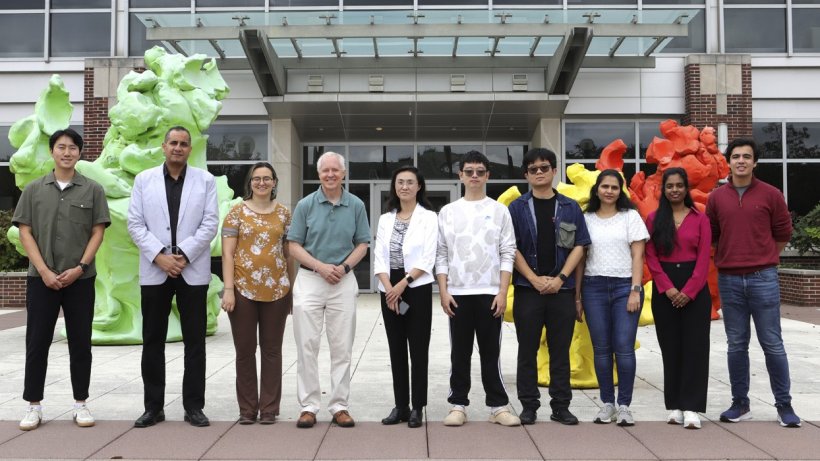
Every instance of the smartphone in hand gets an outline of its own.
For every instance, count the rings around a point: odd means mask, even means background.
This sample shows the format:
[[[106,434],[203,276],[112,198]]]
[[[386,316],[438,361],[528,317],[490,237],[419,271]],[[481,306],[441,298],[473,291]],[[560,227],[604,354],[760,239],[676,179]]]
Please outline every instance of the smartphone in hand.
[[[404,315],[410,307],[409,304],[402,299],[400,299],[399,306],[399,315]]]

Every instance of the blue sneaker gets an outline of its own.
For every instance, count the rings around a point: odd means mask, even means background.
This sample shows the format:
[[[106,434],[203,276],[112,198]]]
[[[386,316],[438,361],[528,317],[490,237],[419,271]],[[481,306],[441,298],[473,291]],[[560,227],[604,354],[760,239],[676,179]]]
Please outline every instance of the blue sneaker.
[[[748,404],[742,404],[737,402],[733,402],[730,408],[723,412],[720,416],[720,421],[725,422],[730,422],[735,423],[752,418],[751,412]]]
[[[795,413],[791,405],[789,404],[785,404],[777,406],[778,420],[783,427],[796,428],[801,427],[801,420]]]

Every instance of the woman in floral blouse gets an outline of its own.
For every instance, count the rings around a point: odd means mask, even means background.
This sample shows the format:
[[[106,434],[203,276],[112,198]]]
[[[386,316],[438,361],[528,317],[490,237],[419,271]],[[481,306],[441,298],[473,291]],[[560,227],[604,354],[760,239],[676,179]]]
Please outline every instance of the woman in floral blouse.
[[[286,321],[291,305],[292,264],[288,265],[288,252],[284,240],[291,221],[291,210],[276,201],[277,177],[274,168],[267,162],[260,162],[253,165],[249,172],[245,186],[244,201],[233,207],[224,220],[222,231],[222,257],[224,288],[222,307],[229,314],[236,353],[236,382],[237,398],[240,411],[239,424],[252,424],[258,420],[262,424],[273,424],[280,410],[282,371],[282,344]],[[257,385],[256,355],[257,330],[261,355],[261,385]]]

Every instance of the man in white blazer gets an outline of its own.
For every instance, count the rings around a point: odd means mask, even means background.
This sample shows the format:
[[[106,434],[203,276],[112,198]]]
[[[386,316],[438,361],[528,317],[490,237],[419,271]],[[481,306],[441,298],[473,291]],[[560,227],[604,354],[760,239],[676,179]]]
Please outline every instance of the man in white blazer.
[[[186,165],[192,149],[190,131],[178,125],[169,130],[162,145],[166,159],[163,165],[146,170],[136,176],[128,212],[128,231],[140,253],[140,276],[143,331],[142,375],[144,386],[144,413],[135,422],[134,427],[148,427],[164,420],[165,361],[164,350],[172,299],[176,295],[185,350],[182,392],[185,421],[196,427],[209,426],[209,420],[204,414],[205,371],[206,299],[210,278],[210,244],[217,232],[219,220],[215,179],[208,171]]]

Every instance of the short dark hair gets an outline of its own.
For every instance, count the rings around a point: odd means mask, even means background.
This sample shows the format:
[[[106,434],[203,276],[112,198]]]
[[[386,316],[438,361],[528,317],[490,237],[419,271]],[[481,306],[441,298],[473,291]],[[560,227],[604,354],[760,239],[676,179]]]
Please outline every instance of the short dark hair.
[[[246,175],[245,188],[243,199],[246,200],[252,198],[253,194],[251,183],[254,172],[260,168],[268,168],[272,172],[272,176],[275,181],[277,181],[277,186],[272,187],[270,200],[275,199],[277,194],[278,178],[275,170],[271,164],[267,162],[261,161],[253,164]]]
[[[526,174],[529,165],[536,162],[538,160],[547,161],[554,170],[557,166],[557,155],[552,151],[545,148],[531,148],[524,154],[522,162],[522,168]]]
[[[83,140],[81,135],[74,130],[70,128],[55,131],[50,137],[49,140],[49,150],[53,151],[55,145],[58,139],[63,136],[67,136],[72,139],[72,140],[81,152],[82,151],[83,145]]]
[[[735,148],[739,147],[748,146],[752,148],[753,152],[754,161],[756,164],[761,155],[759,148],[757,144],[753,139],[747,138],[736,138],[726,147],[725,156],[728,163],[732,152]]]
[[[615,204],[617,211],[625,211],[631,209],[635,209],[635,205],[627,198],[624,188],[625,181],[620,172],[614,169],[605,169],[598,176],[595,183],[590,191],[590,196],[586,212],[595,212],[599,210],[601,206],[601,201],[597,194],[597,190],[605,177],[615,177],[618,181],[620,193]]]
[[[410,172],[415,175],[419,186],[416,196],[416,200],[418,204],[429,210],[432,210],[432,206],[426,195],[426,184],[423,176],[416,167],[407,165],[409,166],[403,166],[393,171],[390,185],[389,196],[387,204],[387,208],[390,210],[394,210],[401,211],[401,203],[396,191],[396,180],[398,175],[403,172]]]
[[[168,129],[164,137],[164,142],[167,142],[169,139],[170,133],[174,131],[181,131],[185,132],[188,136],[189,140],[189,142],[192,142],[192,137],[190,131],[186,128],[180,125],[176,125]]]
[[[490,164],[489,160],[485,155],[478,151],[473,150],[466,153],[462,158],[459,163],[459,171],[462,171],[465,164],[475,163],[479,163],[484,164],[485,168],[489,170]]]

